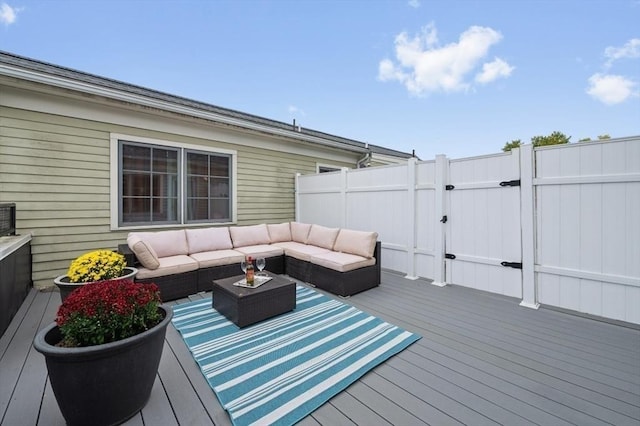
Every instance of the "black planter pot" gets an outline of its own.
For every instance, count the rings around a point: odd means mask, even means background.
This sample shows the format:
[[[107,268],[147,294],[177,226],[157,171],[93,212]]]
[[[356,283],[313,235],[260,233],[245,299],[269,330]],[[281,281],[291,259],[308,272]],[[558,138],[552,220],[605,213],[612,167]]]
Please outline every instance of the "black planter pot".
[[[162,352],[167,327],[173,315],[171,307],[163,304],[160,308],[164,314],[164,319],[153,328],[135,336],[119,341],[101,345],[77,348],[63,348],[54,346],[62,339],[57,324],[52,323],[37,334],[34,340],[34,348],[44,355],[53,391],[61,411],[68,425],[109,425],[120,424],[134,415],[144,407],[150,395],[157,372]]]
[[[60,292],[61,302],[63,302],[75,289],[89,283],[71,283],[69,277],[66,275],[61,275],[54,279],[54,284],[59,288]],[[137,273],[139,269],[132,267],[125,267],[122,276],[115,278],[109,280],[126,280],[128,279],[133,280]]]

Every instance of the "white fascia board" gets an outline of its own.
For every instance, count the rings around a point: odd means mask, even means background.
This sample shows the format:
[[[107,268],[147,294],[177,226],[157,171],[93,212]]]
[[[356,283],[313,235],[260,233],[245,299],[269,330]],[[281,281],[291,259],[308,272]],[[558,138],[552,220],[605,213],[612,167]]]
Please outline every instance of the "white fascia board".
[[[31,71],[16,67],[0,64],[0,75],[6,76],[75,91],[131,103],[166,111],[187,115],[237,127],[317,144],[347,151],[362,153],[368,152],[366,148],[352,147],[347,145],[301,133],[271,127],[235,118],[176,104],[171,102],[155,99],[140,95],[109,88],[43,73]]]
[[[390,165],[397,164],[406,164],[407,160],[407,158],[403,158],[386,155],[377,153],[372,153],[372,156],[371,161],[379,162],[382,163]]]

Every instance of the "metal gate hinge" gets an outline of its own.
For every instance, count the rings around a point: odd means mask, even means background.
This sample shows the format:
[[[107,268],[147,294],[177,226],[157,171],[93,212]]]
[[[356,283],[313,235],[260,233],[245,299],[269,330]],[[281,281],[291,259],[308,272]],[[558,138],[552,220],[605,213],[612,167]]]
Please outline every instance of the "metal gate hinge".
[[[456,256],[454,254],[446,253],[445,254],[445,258],[450,259],[456,259]]]
[[[509,186],[515,187],[513,186],[520,186],[521,181],[518,178],[517,180],[503,181],[498,184],[502,187]]]
[[[508,262],[505,261],[501,262],[501,265],[505,267],[509,267],[517,269],[522,269],[522,263],[514,262]]]
[[[452,190],[456,187],[453,185],[449,184],[445,186],[445,189],[448,190]]]

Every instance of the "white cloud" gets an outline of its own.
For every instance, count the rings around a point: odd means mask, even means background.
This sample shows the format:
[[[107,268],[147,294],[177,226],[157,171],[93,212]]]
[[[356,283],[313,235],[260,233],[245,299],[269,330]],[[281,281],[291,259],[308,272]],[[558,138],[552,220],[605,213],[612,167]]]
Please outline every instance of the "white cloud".
[[[468,90],[471,86],[468,77],[481,63],[486,56],[490,47],[502,39],[502,34],[488,27],[472,26],[460,35],[458,42],[440,46],[435,27],[432,23],[422,28],[420,33],[411,38],[405,31],[397,35],[395,41],[395,50],[396,62],[389,59],[384,59],[379,63],[378,78],[382,81],[398,81],[405,85],[411,94],[418,95],[423,95],[430,92],[454,92]],[[484,79],[483,84],[499,77],[507,77],[514,68],[502,60],[494,60],[491,64],[486,64],[487,70],[482,72],[478,78]]]
[[[486,84],[500,78],[504,78],[509,77],[515,68],[500,58],[496,58],[493,62],[483,64],[482,72],[477,74],[474,80],[479,83]]]
[[[419,8],[421,4],[419,0],[409,0],[408,4],[410,5],[408,6],[415,8]]]
[[[305,112],[296,106],[292,105],[288,106],[288,111],[290,115],[297,115],[304,116],[306,115]]]
[[[608,105],[612,105],[620,103],[634,96],[638,96],[638,92],[633,92],[638,85],[631,80],[619,75],[609,75],[597,73],[593,75],[589,78],[589,86],[586,91],[591,96],[597,100]]]
[[[0,6],[0,23],[7,25],[13,24],[16,21],[18,13],[22,10],[20,9],[14,8],[6,3],[2,3]]]
[[[613,47],[611,46],[606,48],[604,54],[607,59],[605,67],[609,68],[616,60],[624,58],[636,58],[640,57],[640,39],[635,38],[628,41],[624,46],[620,47]]]

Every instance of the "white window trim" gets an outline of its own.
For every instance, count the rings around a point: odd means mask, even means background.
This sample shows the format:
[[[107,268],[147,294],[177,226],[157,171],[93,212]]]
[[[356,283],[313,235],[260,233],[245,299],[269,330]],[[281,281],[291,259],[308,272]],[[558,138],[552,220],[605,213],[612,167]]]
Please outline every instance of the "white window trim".
[[[199,145],[189,144],[137,136],[115,133],[110,133],[110,230],[131,230],[161,228],[192,227],[201,227],[207,223],[190,223],[159,225],[150,225],[120,226],[118,214],[119,212],[119,191],[118,187],[119,173],[118,142],[120,140],[178,148],[184,150],[194,150],[214,154],[225,154],[231,156],[232,170],[231,176],[232,188],[231,222],[215,222],[210,224],[219,226],[228,225],[237,223],[237,151],[220,148],[215,148]],[[180,198],[180,209],[184,212],[184,197]],[[181,183],[184,185],[184,178]],[[184,223],[184,216],[182,219]]]

